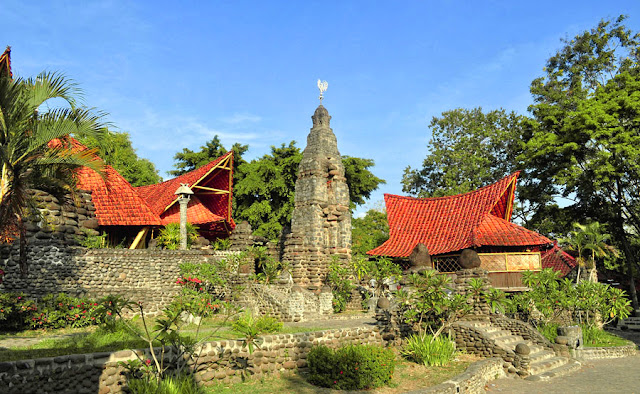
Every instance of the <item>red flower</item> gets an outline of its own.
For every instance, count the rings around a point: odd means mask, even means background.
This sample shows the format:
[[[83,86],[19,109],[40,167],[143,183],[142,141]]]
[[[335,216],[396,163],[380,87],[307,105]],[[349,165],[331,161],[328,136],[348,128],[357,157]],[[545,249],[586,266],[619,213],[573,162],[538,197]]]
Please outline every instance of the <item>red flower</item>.
[[[149,366],[151,365],[151,361],[150,359],[146,359],[145,362],[146,365]]]

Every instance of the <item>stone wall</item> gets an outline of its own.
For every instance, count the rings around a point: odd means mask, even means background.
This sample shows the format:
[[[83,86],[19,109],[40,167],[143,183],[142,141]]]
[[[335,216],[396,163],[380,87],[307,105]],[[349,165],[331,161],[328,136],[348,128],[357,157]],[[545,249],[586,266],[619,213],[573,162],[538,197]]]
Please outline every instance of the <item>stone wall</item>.
[[[412,391],[411,394],[455,394],[459,393],[472,394],[483,394],[487,391],[485,387],[488,382],[505,376],[503,369],[503,359],[495,357],[473,363],[461,374],[441,384],[428,388],[420,390]]]
[[[596,347],[588,348],[570,349],[571,356],[579,360],[590,360],[599,359],[618,358],[636,355],[638,352],[638,346],[632,343],[628,344],[629,345],[614,347]]]
[[[169,303],[180,290],[176,280],[179,276],[179,265],[186,262],[203,263],[217,261],[237,252],[202,250],[173,251],[169,250],[90,249],[75,247],[62,248],[55,245],[42,245],[36,249],[34,258],[30,259],[29,274],[25,277],[21,276],[17,265],[11,257],[0,262],[6,264],[4,281],[0,286],[0,291],[22,292],[31,297],[39,298],[47,294],[63,292],[75,296],[83,296],[97,298],[110,294],[124,295],[134,301],[142,301],[145,306],[145,312],[156,313]]]
[[[259,349],[250,354],[240,341],[230,340],[205,343],[196,369],[195,380],[201,384],[208,386],[220,383],[238,382],[272,373],[307,368],[306,357],[313,346],[324,345],[334,348],[349,344],[371,344],[384,345],[378,331],[369,327],[357,327],[308,333],[272,335],[264,337],[264,342]],[[125,392],[126,382],[118,362],[138,359],[132,351],[124,351],[75,355],[0,363],[0,392],[20,394],[37,393],[118,393]],[[137,350],[136,353],[143,359],[149,358],[149,350]]]

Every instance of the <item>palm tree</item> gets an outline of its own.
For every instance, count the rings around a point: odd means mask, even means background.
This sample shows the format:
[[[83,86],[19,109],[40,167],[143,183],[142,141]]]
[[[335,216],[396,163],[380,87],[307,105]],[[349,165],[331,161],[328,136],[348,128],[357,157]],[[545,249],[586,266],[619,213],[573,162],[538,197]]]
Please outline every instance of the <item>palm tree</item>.
[[[593,282],[597,282],[596,258],[602,258],[611,256],[618,257],[619,253],[617,249],[607,243],[611,238],[610,234],[604,232],[604,226],[598,222],[594,222],[584,225],[577,223],[573,225],[575,230],[570,232],[568,237],[561,241],[567,244],[567,249],[575,252],[579,255],[576,259],[578,266],[577,284],[579,281],[581,268],[585,268],[589,271],[588,280]]]
[[[73,170],[82,166],[88,167],[101,173],[104,165],[93,150],[78,151],[64,141],[71,135],[100,135],[106,127],[100,121],[102,114],[78,106],[78,98],[82,95],[76,84],[58,73],[40,73],[36,78],[22,79],[13,79],[7,75],[0,75],[0,233],[11,229],[20,233],[21,271],[26,274],[26,241],[24,235],[23,218],[27,209],[31,204],[27,190],[31,188],[38,188],[54,192],[59,191],[72,192],[74,183]],[[55,106],[56,103],[64,103],[64,106]],[[54,145],[50,141],[60,141]]]

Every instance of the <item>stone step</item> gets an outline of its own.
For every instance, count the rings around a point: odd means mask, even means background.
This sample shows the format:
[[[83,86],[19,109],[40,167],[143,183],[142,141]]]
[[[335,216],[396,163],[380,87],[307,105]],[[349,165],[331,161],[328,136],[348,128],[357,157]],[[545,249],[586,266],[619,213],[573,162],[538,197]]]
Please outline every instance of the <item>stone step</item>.
[[[627,329],[636,330],[640,330],[640,324],[624,324],[622,325],[627,327]]]
[[[558,377],[563,376],[575,371],[579,370],[581,367],[581,363],[576,360],[568,360],[566,364],[560,366],[549,370],[545,372],[527,377],[526,380],[537,381],[546,381]]]
[[[530,354],[531,363],[534,363],[549,359],[550,359],[556,356],[554,352],[550,350],[546,349],[543,348],[542,350],[532,351]],[[527,344],[532,348],[531,344]]]
[[[493,339],[497,342],[501,343],[506,346],[510,348],[515,348],[516,345],[521,342],[525,342],[523,338],[520,336],[515,335],[506,333],[508,334],[505,335],[500,337],[492,338]]]
[[[555,356],[550,358],[534,362],[531,363],[529,373],[532,375],[538,375],[551,370],[562,366],[568,363],[568,358],[559,356]]]

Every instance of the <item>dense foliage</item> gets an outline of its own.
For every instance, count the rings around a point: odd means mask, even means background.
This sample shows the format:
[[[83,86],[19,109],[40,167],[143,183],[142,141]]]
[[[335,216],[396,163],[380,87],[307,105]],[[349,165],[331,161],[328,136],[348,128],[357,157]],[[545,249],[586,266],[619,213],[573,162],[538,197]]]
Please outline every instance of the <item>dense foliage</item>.
[[[352,220],[352,254],[355,256],[359,255],[364,256],[366,252],[375,248],[385,242],[389,237],[389,227],[387,219],[386,212],[373,209],[369,209],[364,216],[360,218],[354,217]]]
[[[406,168],[403,178],[403,191],[422,197],[436,197],[469,192],[499,179],[516,171],[517,163],[515,159],[520,151],[518,142],[524,117],[513,112],[508,113],[503,109],[483,113],[482,108],[467,109],[459,108],[454,110],[442,112],[441,117],[433,117],[429,127],[431,131],[430,151],[424,161],[421,169]]]
[[[99,301],[86,298],[71,297],[63,293],[48,295],[39,300],[32,299],[22,294],[3,292],[0,296],[0,331],[15,331],[29,329],[51,328],[50,329],[69,327],[76,328],[99,324],[105,321],[106,316],[100,307]]]
[[[522,320],[527,321],[536,326],[546,326],[552,324],[581,324],[592,327],[610,322],[615,319],[622,319],[628,317],[631,310],[630,302],[624,291],[602,283],[583,281],[576,285],[570,279],[560,279],[559,273],[550,269],[546,269],[539,272],[533,272],[527,271],[523,273],[523,284],[532,290],[511,296],[507,305],[507,313]]]
[[[26,189],[35,188],[44,190],[60,195],[74,190],[73,170],[80,167],[86,167],[102,173],[103,162],[94,156],[95,151],[77,151],[64,142],[49,146],[50,142],[55,139],[63,139],[68,136],[101,135],[105,129],[100,120],[102,116],[79,106],[78,98],[82,95],[76,84],[59,74],[46,72],[39,74],[36,78],[22,79],[12,79],[3,73],[0,78],[0,238],[11,239],[6,233],[20,236],[20,267],[23,273],[27,268],[25,231],[23,221],[27,208],[34,206]]]
[[[223,155],[229,151],[222,144],[218,136],[216,134],[211,141],[207,141],[205,145],[201,146],[199,151],[195,151],[185,148],[180,152],[176,153],[174,157],[175,162],[174,167],[177,169],[167,172],[173,176],[178,176],[186,173],[205,165]],[[238,167],[246,162],[242,157],[245,152],[249,149],[249,146],[236,143],[231,147],[234,157],[234,182],[238,180]]]
[[[445,112],[432,120],[430,127],[433,135],[428,156],[420,169],[407,168],[403,181],[403,191],[423,196],[437,196],[465,192],[496,181],[503,176],[516,170],[522,170],[514,215],[528,228],[557,237],[565,236],[572,228],[572,224],[596,221],[606,223],[614,243],[624,255],[626,265],[623,270],[633,284],[633,278],[640,268],[637,259],[640,229],[640,148],[640,35],[624,26],[625,16],[612,20],[603,20],[595,27],[563,42],[563,46],[546,61],[543,75],[532,82],[530,88],[534,103],[529,107],[531,118],[500,110],[484,113],[478,108],[472,110],[460,109]],[[638,304],[634,286],[630,286],[630,295],[636,308]]]
[[[391,381],[395,368],[395,356],[393,350],[371,345],[349,345],[338,349],[334,351],[325,346],[319,346],[312,348],[307,356],[309,371],[309,381],[315,385],[341,390],[360,390],[376,388],[387,384]]]
[[[443,366],[449,364],[455,356],[456,352],[456,347],[455,343],[451,338],[440,336],[435,338],[431,335],[425,333],[413,334],[408,338],[406,343],[401,350],[401,354],[407,359],[416,363],[428,366]]]
[[[99,139],[92,136],[79,136],[78,140],[83,144],[89,148],[98,150],[97,155],[107,164],[111,166],[133,186],[140,186],[158,183],[163,181],[154,165],[149,159],[140,158],[133,147],[128,133],[123,133],[107,131]]]
[[[355,288],[355,287],[350,278],[351,273],[349,269],[340,263],[338,259],[333,259],[330,264],[326,279],[326,282],[331,288],[333,296],[332,305],[335,313],[343,312],[346,308],[347,304],[352,298],[352,292]]]
[[[161,229],[157,238],[158,245],[169,250],[176,250],[180,248],[180,223],[170,223]],[[187,248],[189,248],[197,239],[199,235],[197,231],[197,227],[190,223],[187,223]]]

